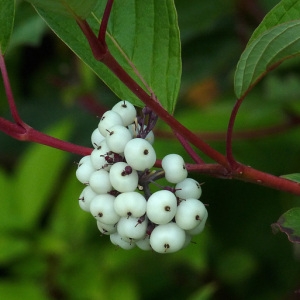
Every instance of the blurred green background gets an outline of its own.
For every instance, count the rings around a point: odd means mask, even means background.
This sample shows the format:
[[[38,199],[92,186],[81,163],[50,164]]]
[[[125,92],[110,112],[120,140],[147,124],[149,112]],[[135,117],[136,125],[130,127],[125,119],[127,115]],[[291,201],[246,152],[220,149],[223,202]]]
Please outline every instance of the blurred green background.
[[[0,133],[0,184],[1,198],[0,221],[0,298],[8,300],[19,299],[103,299],[111,300],[158,299],[183,299],[194,300],[217,299],[298,299],[300,288],[300,248],[290,243],[284,234],[273,235],[270,225],[284,212],[299,203],[298,197],[246,183],[212,178],[195,174],[190,175],[204,184],[202,201],[208,204],[209,217],[205,231],[194,239],[188,247],[178,253],[165,255],[135,249],[127,251],[114,247],[107,236],[101,236],[92,217],[80,209],[77,200],[83,187],[75,178],[76,163],[81,157],[43,146],[17,141]],[[36,129],[78,144],[90,147],[90,135],[98,123],[98,117],[118,100],[70,51],[46,26],[27,2],[18,1],[14,33],[6,56],[7,66],[16,102],[23,120]],[[224,135],[235,98],[233,92],[233,78],[235,66],[251,34],[262,18],[278,1],[272,0],[256,1],[246,0],[232,1],[176,0],[182,40],[183,73],[181,91],[175,115],[183,124],[201,134],[214,147],[224,153],[225,147]],[[250,94],[243,105],[237,119],[236,130],[256,130],[288,121],[286,109],[300,115],[299,97],[300,59],[293,59],[285,63],[265,78]],[[277,175],[300,172],[300,130],[296,128],[261,137],[253,135],[248,139],[240,137],[234,141],[234,152],[238,161]],[[162,137],[167,128],[159,122],[156,132],[155,147],[159,158],[171,151],[182,155],[189,161],[179,143]],[[11,119],[2,85],[0,91],[1,98],[0,115]]]

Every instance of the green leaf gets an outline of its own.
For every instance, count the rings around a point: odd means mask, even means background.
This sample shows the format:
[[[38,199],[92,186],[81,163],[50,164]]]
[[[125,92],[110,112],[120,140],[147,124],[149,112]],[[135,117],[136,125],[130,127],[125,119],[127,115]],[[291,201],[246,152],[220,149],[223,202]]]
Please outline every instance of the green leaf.
[[[280,217],[277,222],[271,225],[274,232],[276,232],[279,230],[287,234],[289,240],[293,243],[300,243],[300,207],[290,209],[281,216]]]
[[[4,54],[7,48],[9,41],[13,29],[15,10],[15,1],[11,0],[7,1],[8,0],[0,0],[0,8],[1,6],[0,13],[0,53]]]
[[[109,49],[116,59],[127,72],[132,77],[149,93],[154,92],[164,107],[170,112],[174,111],[180,85],[181,69],[181,58],[180,39],[176,12],[173,0],[161,1],[145,1],[131,0],[125,1],[115,0],[108,26],[106,38]],[[128,99],[136,105],[143,106],[140,101],[106,66],[95,60],[85,37],[74,20],[62,16],[52,11],[35,7],[38,12],[50,27],[76,54],[81,59],[97,74],[120,99]],[[94,32],[98,32],[106,1],[99,1],[92,14],[87,20]]]
[[[254,86],[266,73],[286,59],[299,54],[300,52],[300,37],[299,33],[300,27],[300,20],[285,23],[268,30],[261,35],[248,46],[242,54],[238,63],[235,74],[234,83],[236,96],[240,98]]]
[[[97,2],[97,0],[84,0],[86,1],[78,0],[29,0],[32,4],[40,9],[42,9],[46,11],[50,11],[56,14],[60,15],[64,17],[79,17],[83,19],[85,19],[91,12],[94,8]]]
[[[286,179],[300,183],[300,173],[294,173],[292,174],[283,175],[280,177],[286,178]]]
[[[269,29],[280,24],[291,21],[295,20],[300,19],[300,2],[297,0],[282,0],[268,13],[260,24],[256,29],[252,35],[248,43],[248,45],[254,41],[256,39],[263,33]]]
[[[31,145],[26,153],[21,158],[18,164],[17,173],[15,179],[15,187],[13,200],[15,204],[15,214],[22,229],[27,229],[32,227],[38,219],[45,205],[51,200],[51,196],[55,195],[57,189],[59,185],[60,181],[59,177],[68,158],[68,153],[42,145]],[[69,135],[71,127],[70,122],[64,122],[58,124],[47,133],[50,135],[61,139],[65,139]]]

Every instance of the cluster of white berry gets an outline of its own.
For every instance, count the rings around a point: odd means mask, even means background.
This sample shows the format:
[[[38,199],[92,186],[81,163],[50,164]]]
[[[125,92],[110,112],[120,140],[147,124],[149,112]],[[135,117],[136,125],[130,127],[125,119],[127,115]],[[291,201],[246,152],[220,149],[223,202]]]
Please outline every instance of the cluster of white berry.
[[[153,147],[154,137],[152,130],[158,117],[150,110],[145,107],[142,111],[141,116],[137,116],[136,108],[128,101],[120,101],[110,110],[104,113],[98,125],[92,134],[91,139],[94,149],[91,154],[82,158],[79,163],[76,173],[77,179],[86,186],[79,197],[79,205],[83,210],[91,213],[96,219],[98,228],[102,234],[109,235],[112,243],[124,249],[130,249],[136,246],[144,250],[153,250],[160,253],[169,253],[178,251],[190,243],[192,236],[200,233],[204,228],[208,214],[205,206],[199,199],[202,192],[200,184],[193,179],[187,177],[187,172],[183,158],[176,154],[169,154],[162,159],[162,170],[152,169],[156,161],[156,154]],[[163,187],[161,190],[151,193],[150,184],[163,177],[174,186]]]

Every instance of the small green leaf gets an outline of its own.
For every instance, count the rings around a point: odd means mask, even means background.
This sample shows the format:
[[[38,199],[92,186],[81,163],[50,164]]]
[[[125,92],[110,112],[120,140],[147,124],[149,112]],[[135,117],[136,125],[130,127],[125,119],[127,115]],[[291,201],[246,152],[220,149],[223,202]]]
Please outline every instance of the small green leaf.
[[[108,47],[115,58],[128,73],[135,80],[150,94],[154,92],[164,107],[170,112],[174,111],[180,86],[181,72],[181,57],[180,40],[176,10],[173,0],[161,1],[146,1],[130,0],[126,1],[116,0],[113,5],[106,36]],[[36,10],[49,26],[67,46],[95,72],[120,99],[128,99],[136,105],[142,106],[140,100],[103,64],[95,60],[85,37],[74,20],[36,6]],[[96,35],[99,29],[106,1],[99,1],[94,10],[87,20]]]
[[[287,178],[286,179],[300,183],[300,173],[295,173],[291,174],[284,175],[280,176],[283,178]]]
[[[238,63],[235,74],[234,83],[236,96],[240,98],[244,96],[246,92],[250,90],[266,73],[286,59],[287,59],[300,53],[300,37],[299,33],[300,27],[300,20],[288,22],[275,27],[268,30],[261,35],[248,46],[242,54]]]
[[[248,45],[251,43],[263,33],[269,29],[280,24],[291,21],[295,20],[300,19],[300,1],[298,0],[282,0],[265,16],[263,20],[253,33],[248,43]]]
[[[0,53],[4,54],[7,48],[11,34],[13,29],[15,10],[15,1],[11,0],[0,0],[0,8],[1,6],[0,13]]]
[[[293,208],[286,212],[279,218],[277,222],[271,225],[274,232],[276,232],[279,230],[287,234],[289,240],[293,243],[300,243],[300,207],[295,207],[297,208]]]
[[[87,17],[91,12],[94,8],[97,2],[97,0],[84,0],[86,1],[78,0],[28,0],[37,8],[47,11],[66,17],[79,17],[83,19],[87,18]]]

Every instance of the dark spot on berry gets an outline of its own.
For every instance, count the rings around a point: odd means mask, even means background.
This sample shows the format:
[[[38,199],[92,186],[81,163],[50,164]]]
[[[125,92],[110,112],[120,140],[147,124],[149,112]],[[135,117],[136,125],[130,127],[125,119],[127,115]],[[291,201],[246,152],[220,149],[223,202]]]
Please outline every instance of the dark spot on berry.
[[[165,211],[170,211],[171,210],[170,206],[165,206],[164,210],[165,208]]]
[[[143,153],[145,154],[143,155],[148,155],[149,153],[148,149],[145,149]]]
[[[103,213],[99,212],[101,213],[98,213],[99,218],[100,217],[103,217]]]
[[[107,128],[106,130],[109,134],[110,136],[114,134],[114,131],[109,131]]]
[[[195,218],[197,221],[201,221],[201,219],[199,215],[196,215]]]

